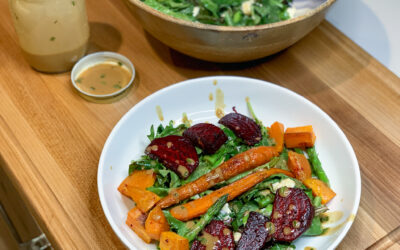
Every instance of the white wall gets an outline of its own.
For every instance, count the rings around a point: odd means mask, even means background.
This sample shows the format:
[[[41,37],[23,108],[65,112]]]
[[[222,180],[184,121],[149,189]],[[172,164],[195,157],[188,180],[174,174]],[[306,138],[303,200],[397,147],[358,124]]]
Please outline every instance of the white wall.
[[[326,19],[329,21],[351,39],[393,72],[400,77],[400,0],[338,0],[330,9]]]

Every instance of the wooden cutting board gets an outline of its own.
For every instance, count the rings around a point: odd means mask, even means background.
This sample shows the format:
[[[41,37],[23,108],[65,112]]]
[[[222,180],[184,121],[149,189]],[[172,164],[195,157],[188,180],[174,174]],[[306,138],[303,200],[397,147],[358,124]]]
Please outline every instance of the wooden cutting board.
[[[384,249],[398,249],[400,236],[400,189],[398,184],[400,177],[400,80],[392,73],[327,22],[323,23],[310,34],[294,46],[276,55],[253,62],[238,64],[216,64],[196,60],[171,50],[145,32],[120,1],[102,0],[104,1],[88,0],[87,5],[91,28],[91,51],[100,50],[118,51],[132,60],[138,73],[135,82],[136,86],[121,100],[108,104],[91,103],[81,98],[72,88],[68,73],[58,74],[44,74],[33,71],[22,57],[6,1],[0,1],[0,164],[19,191],[54,247],[85,249],[92,248],[123,248],[122,244],[110,227],[102,211],[98,196],[96,178],[98,161],[104,142],[113,127],[123,114],[145,97],[170,84],[191,78],[213,75],[238,75],[256,78],[272,82],[297,92],[316,104],[332,117],[344,131],[354,148],[360,164],[362,180],[362,195],[359,211],[351,229],[341,244],[339,249],[363,249],[371,246]]]

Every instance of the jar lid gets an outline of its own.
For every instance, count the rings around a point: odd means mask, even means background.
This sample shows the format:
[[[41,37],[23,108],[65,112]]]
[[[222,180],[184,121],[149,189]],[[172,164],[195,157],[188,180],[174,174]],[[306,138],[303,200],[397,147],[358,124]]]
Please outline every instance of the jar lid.
[[[86,99],[106,99],[118,96],[130,88],[132,84],[135,77],[135,69],[133,65],[130,60],[126,57],[120,54],[112,52],[97,52],[88,55],[80,59],[74,66],[71,72],[71,80],[72,84],[77,91]],[[86,86],[86,91],[81,81],[81,75],[89,69],[102,64],[109,64],[114,65],[118,70],[118,67],[130,73],[131,75],[130,79],[124,86],[116,85],[118,87],[106,94],[102,93],[96,94],[94,87],[90,87],[94,91],[87,91],[89,90]],[[100,74],[100,78],[104,77]]]

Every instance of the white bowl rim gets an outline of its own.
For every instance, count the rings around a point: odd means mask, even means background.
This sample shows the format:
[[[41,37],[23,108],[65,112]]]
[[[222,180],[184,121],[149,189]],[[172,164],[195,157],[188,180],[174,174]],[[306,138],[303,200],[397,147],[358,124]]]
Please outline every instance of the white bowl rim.
[[[220,31],[221,32],[225,31],[230,32],[249,32],[262,30],[267,29],[279,28],[288,24],[299,22],[304,20],[324,10],[332,5],[336,0],[327,0],[316,8],[315,8],[300,16],[286,20],[273,23],[260,25],[250,26],[223,26],[207,24],[189,21],[177,18],[166,14],[162,12],[158,11],[144,3],[140,0],[125,0],[129,5],[129,3],[133,4],[147,12],[160,18],[167,21],[179,24],[184,26],[189,27],[195,28],[203,30]]]
[[[336,129],[343,140],[346,148],[352,157],[352,165],[356,167],[354,169],[356,191],[355,189],[355,204],[353,208],[350,212],[350,215],[354,215],[354,219],[347,221],[342,232],[329,247],[328,250],[335,249],[347,234],[353,223],[357,215],[361,194],[361,178],[359,164],[355,153],[349,141],[344,133],[333,119],[314,103],[297,93],[291,90],[270,82],[254,78],[237,76],[227,75],[225,76],[211,76],[195,78],[186,80],[173,84],[161,89],[146,97],[135,105],[123,115],[121,119],[119,120],[110,133],[103,147],[98,166],[97,178],[99,199],[104,213],[110,225],[115,233],[123,243],[127,247],[132,245],[125,238],[118,234],[118,226],[114,221],[106,203],[105,195],[102,188],[103,186],[103,180],[101,177],[104,167],[105,156],[104,152],[111,142],[120,127],[128,118],[132,112],[144,105],[153,98],[155,98],[166,91],[177,88],[185,84],[189,84],[193,81],[204,80],[204,81],[208,80],[212,81],[222,79],[230,78],[239,79],[261,83],[268,83],[272,87],[277,88],[291,95],[301,99],[305,102],[312,105],[320,114],[329,120]]]

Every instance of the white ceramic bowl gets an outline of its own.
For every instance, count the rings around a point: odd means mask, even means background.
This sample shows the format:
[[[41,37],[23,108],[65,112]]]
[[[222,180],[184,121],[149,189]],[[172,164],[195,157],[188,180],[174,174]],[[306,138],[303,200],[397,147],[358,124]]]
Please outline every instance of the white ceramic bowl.
[[[85,96],[102,99],[106,98],[110,98],[118,95],[122,93],[129,88],[132,84],[135,77],[135,69],[131,61],[126,57],[120,54],[112,52],[98,52],[87,55],[79,60],[74,66],[71,72],[71,81],[74,87],[77,91]],[[89,93],[84,91],[77,85],[76,80],[81,73],[88,68],[98,64],[109,61],[116,62],[116,63],[121,62],[126,69],[132,74],[131,78],[126,86],[114,92],[109,94],[99,95]]]
[[[224,92],[225,113],[229,113],[234,105],[238,112],[249,115],[244,98],[249,97],[258,118],[262,120],[265,125],[269,125],[276,121],[282,122],[286,127],[312,124],[317,135],[316,148],[324,168],[331,182],[331,186],[337,195],[329,204],[330,211],[343,211],[343,218],[336,223],[344,223],[337,232],[327,236],[311,237],[302,237],[295,241],[295,245],[300,249],[309,246],[319,249],[333,249],[339,244],[349,229],[358,208],[360,198],[361,186],[360,172],[355,154],[349,142],[343,132],[331,118],[315,105],[301,96],[289,90],[267,82],[248,78],[219,76],[188,80],[165,88],[147,97],[127,112],[114,128],[105,143],[100,159],[98,171],[98,187],[100,199],[105,214],[112,228],[126,246],[132,249],[156,249],[154,245],[145,244],[125,223],[128,211],[133,207],[134,203],[129,199],[123,196],[117,191],[117,187],[128,174],[128,167],[131,161],[142,155],[149,142],[146,136],[152,124],[158,125],[160,121],[156,112],[156,105],[161,106],[165,118],[164,125],[171,119],[180,124],[183,112],[187,113],[189,119],[193,120],[193,124],[206,121],[215,123],[219,120],[215,115],[215,99],[209,100],[210,92],[215,96],[216,89],[220,89]]]

